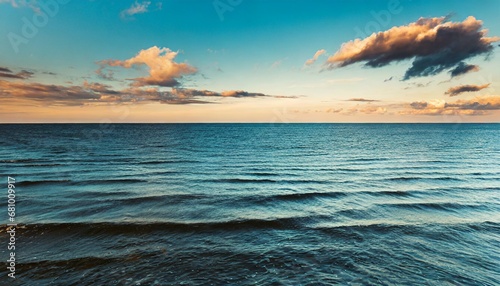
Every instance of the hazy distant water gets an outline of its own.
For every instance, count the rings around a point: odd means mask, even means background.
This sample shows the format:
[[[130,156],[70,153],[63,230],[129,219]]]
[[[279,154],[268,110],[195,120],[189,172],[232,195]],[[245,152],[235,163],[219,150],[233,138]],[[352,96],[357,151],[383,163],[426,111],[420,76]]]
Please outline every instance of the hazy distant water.
[[[500,285],[500,124],[177,124],[155,125],[133,125],[0,125],[0,174],[15,176],[18,183],[18,221],[27,226],[18,232],[18,283],[25,285],[330,285],[337,284],[374,285]],[[0,247],[2,259],[7,258],[7,237],[2,229]],[[7,281],[6,270],[2,267],[0,280]],[[0,212],[2,223],[6,223],[6,212]]]

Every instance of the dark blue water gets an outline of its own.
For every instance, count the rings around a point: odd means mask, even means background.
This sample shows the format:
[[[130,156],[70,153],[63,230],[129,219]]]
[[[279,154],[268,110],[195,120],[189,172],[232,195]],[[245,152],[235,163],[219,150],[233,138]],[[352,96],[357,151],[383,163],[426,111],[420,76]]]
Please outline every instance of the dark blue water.
[[[18,234],[16,283],[20,285],[331,285],[340,284],[363,285],[500,285],[500,124],[189,124],[69,125],[0,125],[0,172],[3,178],[2,223],[7,223],[6,200],[6,175],[16,177]],[[2,226],[0,249],[3,261],[7,259],[7,236]],[[0,280],[8,281],[7,270],[2,267]]]

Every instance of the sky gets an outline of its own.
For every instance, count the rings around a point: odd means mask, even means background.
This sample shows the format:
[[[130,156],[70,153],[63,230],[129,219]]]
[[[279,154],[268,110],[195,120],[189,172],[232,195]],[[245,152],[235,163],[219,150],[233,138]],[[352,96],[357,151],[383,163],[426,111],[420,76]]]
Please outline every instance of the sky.
[[[300,0],[176,0],[115,0],[0,0],[0,123],[45,122],[85,122],[108,123],[131,122],[263,122],[279,123],[300,122],[500,122],[500,1],[339,0],[304,1]]]

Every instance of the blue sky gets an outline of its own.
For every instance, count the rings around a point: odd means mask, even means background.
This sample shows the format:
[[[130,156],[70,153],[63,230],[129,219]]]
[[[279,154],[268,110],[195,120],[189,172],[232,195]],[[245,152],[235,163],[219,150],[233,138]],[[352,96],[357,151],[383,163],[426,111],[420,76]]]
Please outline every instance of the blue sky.
[[[362,62],[335,69],[325,69],[326,60],[338,52],[342,44],[358,38],[364,39],[374,33],[386,31],[395,26],[406,26],[422,18],[451,17],[445,21],[461,23],[470,15],[483,22],[481,27],[488,29],[488,37],[500,36],[500,1],[427,1],[408,0],[362,1],[271,1],[256,0],[178,1],[69,1],[65,5],[54,0],[26,1],[2,0],[0,4],[0,35],[4,38],[0,43],[0,66],[15,72],[26,70],[35,73],[25,82],[49,85],[72,86],[81,85],[85,82],[103,84],[114,90],[127,89],[131,79],[142,76],[149,71],[143,65],[132,68],[106,67],[114,73],[115,80],[106,80],[95,74],[101,60],[129,60],[142,51],[156,46],[178,52],[174,62],[190,64],[198,72],[180,76],[177,86],[150,86],[162,91],[178,88],[205,90],[217,92],[239,90],[276,96],[271,98],[210,98],[215,104],[186,104],[171,106],[167,104],[137,104],[129,107],[134,111],[129,120],[162,122],[179,121],[273,121],[275,112],[287,113],[288,121],[443,121],[442,116],[404,114],[400,110],[405,103],[436,100],[451,100],[443,93],[454,86],[491,84],[486,88],[464,94],[457,100],[474,100],[479,96],[498,96],[500,90],[498,66],[498,42],[492,43],[494,50],[466,59],[467,64],[480,65],[479,71],[448,82],[450,76],[446,72],[400,81],[411,63],[411,59],[393,62],[380,68],[364,67]],[[99,106],[92,111],[87,102],[79,117],[65,118],[70,106],[59,106],[60,116],[38,116],[36,106],[30,105],[30,115],[18,113],[15,120],[66,121],[92,121]],[[23,36],[23,18],[31,22],[46,11],[42,8],[45,3],[56,3],[57,10],[33,36],[17,46],[18,52],[12,43],[12,34]],[[464,121],[498,121],[498,110],[468,115],[448,113]],[[399,109],[384,114],[345,112],[361,104],[384,109],[400,104]],[[321,49],[326,50],[312,66],[306,66],[305,62]],[[40,115],[44,108],[54,108],[49,101],[38,100]],[[345,102],[353,97],[378,101]],[[327,109],[345,110],[336,114],[327,114]],[[196,117],[178,115],[196,112]],[[13,97],[12,93],[0,98]],[[135,8],[137,13],[127,13]]]

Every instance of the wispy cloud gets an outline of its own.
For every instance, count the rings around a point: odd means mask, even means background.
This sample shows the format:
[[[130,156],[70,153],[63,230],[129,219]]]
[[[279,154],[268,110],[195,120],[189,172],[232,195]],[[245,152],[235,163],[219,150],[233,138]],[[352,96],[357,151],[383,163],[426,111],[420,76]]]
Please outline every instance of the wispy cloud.
[[[6,3],[11,4],[12,7],[17,8],[26,7],[30,8],[34,11],[38,13],[40,12],[40,8],[37,5],[37,1],[35,0],[0,0],[0,4]]]
[[[305,65],[308,66],[312,65],[317,61],[320,56],[326,53],[326,50],[322,49],[321,49],[317,51],[316,52],[312,58],[307,60],[306,59]]]
[[[451,97],[456,96],[462,93],[467,92],[472,92],[479,91],[486,88],[490,86],[490,84],[486,84],[482,85],[463,85],[450,88],[444,93],[447,94]]]
[[[499,41],[500,37],[486,37],[487,30],[482,29],[482,21],[470,16],[462,22],[448,22],[447,17],[433,18],[421,18],[417,21],[406,26],[395,27],[383,32],[375,33],[364,39],[358,39],[345,43],[341,47],[333,56],[329,57],[326,64],[328,68],[343,67],[356,63],[363,62],[366,66],[376,68],[385,66],[391,63],[403,60],[413,60],[412,65],[405,73],[403,80],[407,80],[413,77],[429,76],[437,74],[444,70],[458,66],[463,60],[492,51],[493,47],[492,43]]]
[[[352,98],[345,101],[360,102],[378,102],[379,100],[368,99],[362,98]]]
[[[148,8],[151,3],[150,1],[143,1],[139,3],[140,2],[136,0],[128,9],[124,10],[120,13],[121,18],[125,18],[133,16],[137,14],[141,14],[147,12],[148,12]]]

